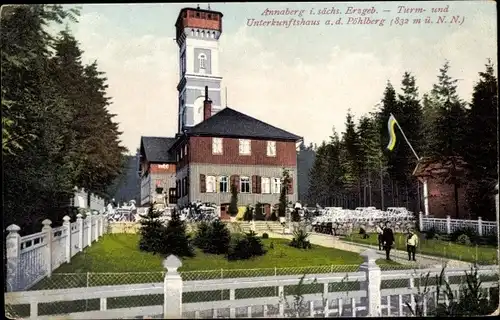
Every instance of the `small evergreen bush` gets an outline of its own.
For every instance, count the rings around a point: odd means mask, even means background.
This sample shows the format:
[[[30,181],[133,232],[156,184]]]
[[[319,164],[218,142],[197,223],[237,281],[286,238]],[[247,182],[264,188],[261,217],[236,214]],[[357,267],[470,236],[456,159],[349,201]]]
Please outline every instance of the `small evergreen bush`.
[[[458,237],[456,241],[456,242],[463,245],[470,245],[471,243],[469,236],[467,234],[463,234],[459,236]]]
[[[229,247],[229,243],[231,239],[231,234],[225,223],[219,220],[214,220],[210,225],[208,229],[207,238],[207,242],[203,248],[203,252],[207,253],[218,254],[226,254]]]
[[[248,221],[249,222],[253,220],[254,216],[253,209],[252,207],[248,205],[244,214],[243,219],[244,221]]]
[[[263,245],[260,240],[256,235],[255,232],[252,231],[243,235],[241,234],[234,234],[231,238],[229,247],[227,255],[227,259],[231,261],[238,260],[245,260],[250,258],[254,256],[260,256],[265,254],[266,252]]]
[[[172,254],[181,257],[185,256],[190,257],[194,256],[194,249],[192,245],[192,241],[187,234],[186,230],[186,226],[184,222],[180,220],[179,214],[174,210],[171,215],[171,220],[169,221],[165,231],[165,235],[162,240],[162,247],[160,253],[166,256]]]
[[[140,215],[141,218],[140,223],[140,235],[139,248],[141,251],[150,252],[154,254],[161,253],[162,249],[163,242],[163,238],[165,237],[166,228],[163,223],[159,218],[161,217],[162,213],[156,210],[154,210],[152,204],[145,215]]]
[[[203,250],[208,242],[210,241],[210,224],[205,221],[202,221],[198,226],[196,233],[194,237],[194,241],[193,242],[195,246]]]

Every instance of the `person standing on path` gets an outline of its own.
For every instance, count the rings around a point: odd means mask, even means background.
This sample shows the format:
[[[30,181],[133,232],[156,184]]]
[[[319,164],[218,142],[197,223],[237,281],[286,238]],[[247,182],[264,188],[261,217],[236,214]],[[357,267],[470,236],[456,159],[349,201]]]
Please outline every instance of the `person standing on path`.
[[[386,254],[386,260],[391,260],[390,257],[390,251],[394,243],[394,235],[389,222],[386,222],[385,227],[383,231],[382,237],[383,239],[384,247]]]
[[[411,261],[411,260],[416,261],[415,257],[416,249],[417,245],[418,247],[418,237],[414,231],[410,229],[409,234],[407,240],[407,244],[408,260]]]
[[[378,237],[378,244],[379,250],[382,250],[383,246],[383,228],[382,223],[378,223],[376,229]]]

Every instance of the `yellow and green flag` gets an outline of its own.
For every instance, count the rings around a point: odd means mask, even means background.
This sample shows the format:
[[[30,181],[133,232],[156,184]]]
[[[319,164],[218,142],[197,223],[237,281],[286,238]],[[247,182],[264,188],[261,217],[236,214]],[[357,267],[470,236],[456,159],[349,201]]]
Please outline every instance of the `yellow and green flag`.
[[[396,139],[395,126],[397,123],[397,121],[393,115],[391,114],[389,119],[388,122],[388,130],[390,138],[390,140],[387,146],[387,148],[390,152],[391,151],[394,149],[396,143]]]

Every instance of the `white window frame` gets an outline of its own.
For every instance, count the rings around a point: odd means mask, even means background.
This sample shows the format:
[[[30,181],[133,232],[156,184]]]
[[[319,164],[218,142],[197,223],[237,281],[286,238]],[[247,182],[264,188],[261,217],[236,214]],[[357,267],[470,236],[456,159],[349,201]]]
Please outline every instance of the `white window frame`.
[[[200,71],[201,69],[205,70],[206,69],[207,57],[204,53],[200,53],[198,56],[199,66]]]
[[[240,193],[251,193],[252,189],[251,188],[251,182],[250,177],[249,177],[244,176],[240,177]],[[243,187],[244,183],[245,181],[245,184],[248,184],[248,191],[244,191]]]
[[[270,157],[276,157],[276,141],[267,141],[267,156]]]
[[[267,177],[262,177],[261,180],[261,193],[264,194],[271,194],[271,178]],[[266,186],[267,184],[267,188]]]
[[[247,139],[239,139],[239,154],[242,155],[251,155],[251,140]]]
[[[227,176],[220,176],[218,180],[219,186],[219,192],[224,193],[230,192],[229,191],[229,177]],[[225,185],[225,188],[221,188],[221,184]]]
[[[217,191],[217,185],[216,187],[217,180],[215,176],[211,176],[209,175],[207,176],[206,177],[206,182],[205,180],[206,186],[206,193],[216,193]]]
[[[221,155],[223,154],[223,138],[214,138],[216,137],[212,138],[212,154]]]
[[[281,190],[281,179],[279,178],[272,178],[271,192],[274,194],[280,194]]]

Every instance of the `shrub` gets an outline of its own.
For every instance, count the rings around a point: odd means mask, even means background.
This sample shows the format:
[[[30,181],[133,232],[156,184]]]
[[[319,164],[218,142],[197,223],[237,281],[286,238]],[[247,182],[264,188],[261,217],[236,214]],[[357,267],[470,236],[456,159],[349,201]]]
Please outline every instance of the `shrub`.
[[[437,229],[433,228],[430,229],[426,231],[425,232],[425,238],[428,240],[436,239],[436,237],[438,234],[438,233]]]
[[[254,216],[253,211],[253,209],[249,206],[247,206],[243,218],[244,221],[252,221]]]
[[[277,221],[278,219],[278,217],[275,210],[273,210],[271,214],[270,219],[272,221]]]
[[[227,256],[228,260],[243,260],[248,259],[254,256],[264,255],[266,252],[263,245],[260,240],[253,231],[252,231],[244,235],[238,234],[233,234],[230,243]]]
[[[206,237],[206,242],[203,246],[203,250],[205,253],[218,254],[224,254],[228,252],[229,245],[230,241],[230,233],[226,225],[222,221],[218,220],[214,220],[210,225],[207,232]]]
[[[465,234],[463,234],[459,236],[458,237],[456,241],[457,243],[465,245],[470,245],[471,243],[469,236]]]
[[[458,243],[458,240],[461,235],[467,235],[470,241],[475,243],[479,242],[480,237],[479,237],[475,229],[469,227],[465,227],[455,231],[451,234],[451,240]]]
[[[263,233],[262,235],[262,239],[268,239],[269,237],[270,236],[266,233]]]
[[[292,241],[288,244],[291,246],[300,249],[310,249],[312,248],[311,244],[308,240],[309,235],[306,231],[302,229],[297,229],[299,230],[294,231]]]
[[[266,215],[262,214],[263,204],[259,202],[258,202],[255,207],[255,220],[259,221],[263,221],[265,220],[265,216]]]
[[[195,246],[203,250],[204,249],[206,244],[210,241],[210,224],[205,221],[202,221],[198,226],[193,242]]]

